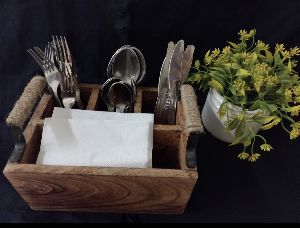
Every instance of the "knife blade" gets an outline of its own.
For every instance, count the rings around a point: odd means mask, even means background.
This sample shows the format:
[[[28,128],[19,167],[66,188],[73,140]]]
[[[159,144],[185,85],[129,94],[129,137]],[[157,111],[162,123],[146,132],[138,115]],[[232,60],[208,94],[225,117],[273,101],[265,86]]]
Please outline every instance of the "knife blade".
[[[168,88],[168,81],[169,67],[172,54],[174,50],[175,45],[173,41],[172,41],[168,43],[168,45],[167,52],[162,65],[160,73],[158,91],[158,97],[164,96],[163,95],[163,91],[164,91],[166,90],[163,90]]]
[[[181,75],[182,61],[184,49],[184,41],[182,40],[180,40],[176,45],[172,55],[171,61],[170,62],[168,79],[169,83],[169,92],[171,96],[171,97],[176,99],[176,94],[177,92],[176,85],[180,80],[181,82]]]
[[[178,94],[178,85],[181,81],[181,77],[182,61],[184,49],[184,41],[180,40],[176,45],[172,55],[171,61],[170,62],[168,79],[169,83],[169,89],[164,107],[165,110],[166,108],[167,119],[167,123],[172,125],[176,123],[176,118],[177,102],[179,98]]]
[[[186,49],[183,54],[182,64],[181,75],[181,83],[185,82],[187,78],[189,72],[193,61],[193,55],[195,50],[195,46],[193,45],[188,45]]]

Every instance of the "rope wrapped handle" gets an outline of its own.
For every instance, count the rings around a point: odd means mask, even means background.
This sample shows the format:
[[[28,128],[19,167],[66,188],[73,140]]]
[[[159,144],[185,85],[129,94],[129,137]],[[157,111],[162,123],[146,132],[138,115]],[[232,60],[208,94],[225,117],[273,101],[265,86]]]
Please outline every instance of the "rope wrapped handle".
[[[6,119],[6,124],[10,127],[22,129],[24,124],[31,114],[37,101],[42,95],[44,91],[45,87],[47,83],[45,77],[39,76],[34,76],[24,89],[23,93],[22,94],[15,104],[14,107],[7,118]]]
[[[188,168],[194,168],[197,166],[196,155],[197,147],[199,139],[200,134],[204,133],[204,129],[201,120],[199,108],[197,104],[197,97],[193,88],[191,85],[181,85],[181,100],[183,109],[184,123],[184,130],[187,137],[186,156],[186,164]]]

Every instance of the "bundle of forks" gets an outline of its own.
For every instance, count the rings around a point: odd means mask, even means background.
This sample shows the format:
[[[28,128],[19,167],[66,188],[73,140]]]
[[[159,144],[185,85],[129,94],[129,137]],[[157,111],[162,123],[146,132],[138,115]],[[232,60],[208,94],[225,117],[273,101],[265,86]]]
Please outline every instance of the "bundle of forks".
[[[51,89],[56,100],[58,105],[69,109],[76,107],[83,110],[83,105],[80,96],[80,90],[77,78],[77,71],[73,56],[71,54],[69,46],[64,36],[52,36],[52,41],[47,44],[44,51],[39,47],[35,47],[32,49],[27,50],[43,71],[50,89]]]

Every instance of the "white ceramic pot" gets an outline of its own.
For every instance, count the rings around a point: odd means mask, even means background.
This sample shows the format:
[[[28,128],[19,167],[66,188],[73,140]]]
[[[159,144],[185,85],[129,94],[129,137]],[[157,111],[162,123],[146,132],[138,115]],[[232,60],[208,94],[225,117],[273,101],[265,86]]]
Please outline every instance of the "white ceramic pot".
[[[235,130],[231,131],[226,130],[225,123],[228,120],[226,115],[221,119],[218,114],[219,109],[224,100],[223,96],[218,92],[214,89],[210,89],[209,93],[208,93],[206,101],[202,111],[202,118],[203,124],[207,131],[217,138],[223,141],[229,143],[233,143]],[[242,110],[242,108],[235,105],[229,103],[228,106],[229,110],[228,112],[229,120],[235,119]],[[254,134],[256,134],[260,129],[262,125],[256,122],[250,122],[249,124]],[[244,114],[250,118],[260,111],[258,110],[254,111],[248,111]]]

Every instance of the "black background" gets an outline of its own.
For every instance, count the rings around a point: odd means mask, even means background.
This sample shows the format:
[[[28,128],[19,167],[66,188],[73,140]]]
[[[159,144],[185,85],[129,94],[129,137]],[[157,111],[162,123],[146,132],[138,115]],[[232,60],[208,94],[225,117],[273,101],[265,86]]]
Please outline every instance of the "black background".
[[[266,41],[273,46],[278,42],[284,42],[288,47],[300,45],[300,1],[244,1],[148,0],[70,0],[0,0],[0,161],[0,169],[3,169],[13,147],[13,143],[8,130],[5,126],[4,120],[24,87],[34,74],[41,72],[25,50],[37,46],[44,47],[52,34],[66,35],[77,63],[80,82],[102,83],[106,80],[105,69],[114,51],[125,44],[131,44],[142,50],[147,62],[147,74],[143,84],[149,86],[157,86],[160,68],[168,41],[183,39],[189,44],[196,44],[195,58],[201,58],[208,49],[225,46],[227,40],[236,41],[239,29],[257,28],[257,38]],[[201,137],[199,150],[197,154],[199,179],[184,215],[176,216],[147,215],[133,216],[117,214],[85,213],[48,213],[31,211],[2,175],[0,175],[0,221],[5,222],[119,222],[123,221],[164,222],[300,222],[300,146],[299,141],[290,142],[288,136],[279,127],[266,134],[275,150],[266,154],[255,164],[239,161],[236,157],[241,148],[231,148],[208,135]],[[200,107],[204,104],[205,94],[199,94]]]

